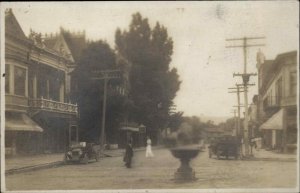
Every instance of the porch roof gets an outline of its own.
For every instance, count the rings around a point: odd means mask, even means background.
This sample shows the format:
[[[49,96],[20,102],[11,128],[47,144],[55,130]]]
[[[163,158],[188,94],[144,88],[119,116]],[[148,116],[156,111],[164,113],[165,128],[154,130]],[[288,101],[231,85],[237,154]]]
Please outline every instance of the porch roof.
[[[6,112],[5,115],[5,130],[8,131],[24,131],[39,132],[43,132],[43,129],[28,116],[24,113],[18,112]]]
[[[266,129],[275,130],[282,130],[283,128],[283,109],[281,109],[259,127],[259,129],[263,129],[268,130]]]

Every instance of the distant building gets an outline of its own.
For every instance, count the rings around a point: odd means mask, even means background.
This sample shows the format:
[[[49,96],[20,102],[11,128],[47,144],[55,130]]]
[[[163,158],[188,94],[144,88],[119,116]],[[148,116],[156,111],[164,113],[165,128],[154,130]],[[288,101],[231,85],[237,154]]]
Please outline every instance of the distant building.
[[[266,148],[279,150],[285,152],[296,150],[297,136],[297,83],[297,51],[288,52],[280,54],[273,60],[264,60],[262,53],[258,54],[257,66],[258,72],[258,88],[259,90],[257,115],[258,119],[259,128],[262,133],[263,143]]]
[[[226,135],[233,135],[232,130],[224,130],[223,128],[215,127],[208,127],[210,128],[205,128],[203,129],[201,134],[202,138],[203,139],[205,143],[209,143],[212,140],[219,137]]]
[[[68,144],[76,140],[78,111],[76,104],[71,104],[69,97],[71,84],[68,81],[70,71],[74,65],[73,54],[68,50],[64,50],[65,46],[61,46],[57,42],[53,42],[53,46],[40,34],[36,33],[31,30],[29,37],[26,37],[11,9],[7,9],[5,13],[5,92],[5,145],[7,154],[38,153],[49,152],[63,152]],[[54,48],[62,48],[60,51]]]

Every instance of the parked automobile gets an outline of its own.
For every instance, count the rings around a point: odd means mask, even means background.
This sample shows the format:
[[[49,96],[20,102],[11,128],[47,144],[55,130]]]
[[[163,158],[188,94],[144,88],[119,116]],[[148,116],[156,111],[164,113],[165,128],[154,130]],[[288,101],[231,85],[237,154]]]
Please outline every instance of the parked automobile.
[[[213,155],[216,155],[218,160],[219,159],[222,157],[226,157],[224,158],[229,159],[229,157],[233,157],[237,160],[240,155],[240,139],[234,136],[223,136],[218,138],[217,138],[212,141],[211,142],[209,146],[209,156],[211,159]]]
[[[87,164],[89,161],[90,160],[95,159],[93,160],[98,161],[100,157],[100,149],[101,151],[100,145],[94,143],[90,143],[82,142],[81,143],[70,146],[70,147],[66,153],[65,152],[64,160],[66,163],[71,162],[78,162]]]

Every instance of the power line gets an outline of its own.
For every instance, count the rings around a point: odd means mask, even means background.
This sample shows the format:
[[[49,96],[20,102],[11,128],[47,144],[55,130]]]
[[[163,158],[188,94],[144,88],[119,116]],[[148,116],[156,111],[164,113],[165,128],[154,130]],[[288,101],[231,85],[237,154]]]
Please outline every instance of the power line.
[[[244,100],[245,106],[244,104],[245,109],[245,113],[244,128],[243,136],[245,148],[245,156],[248,157],[249,155],[249,145],[248,116],[248,97],[247,92],[248,86],[252,86],[252,84],[248,84],[249,81],[251,76],[256,76],[256,73],[247,73],[247,48],[252,47],[258,47],[265,46],[265,44],[248,44],[249,39],[250,40],[265,39],[265,37],[245,37],[241,38],[236,38],[226,39],[226,41],[243,41],[241,45],[227,46],[225,47],[228,48],[243,48],[244,64],[244,69],[243,73],[234,73],[233,76],[241,76],[243,81],[244,91]]]

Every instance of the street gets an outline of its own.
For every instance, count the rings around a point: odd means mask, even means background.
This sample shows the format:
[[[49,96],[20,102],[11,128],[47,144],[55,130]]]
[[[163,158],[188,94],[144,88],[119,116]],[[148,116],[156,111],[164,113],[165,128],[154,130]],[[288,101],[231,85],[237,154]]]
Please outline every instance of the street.
[[[174,173],[179,166],[179,161],[172,156],[169,150],[165,149],[154,150],[155,157],[145,159],[145,151],[135,152],[133,160],[133,168],[127,169],[124,165],[121,157],[116,157],[104,158],[97,162],[92,161],[88,164],[75,164],[19,174],[10,175],[6,176],[6,186],[7,190],[85,190],[108,189],[180,189],[184,188],[195,189],[236,188],[295,188],[297,179],[297,161],[260,161],[225,160],[209,159],[207,150],[200,153],[198,157],[191,162],[191,164],[196,172],[197,181],[186,183],[176,183],[172,180]]]

